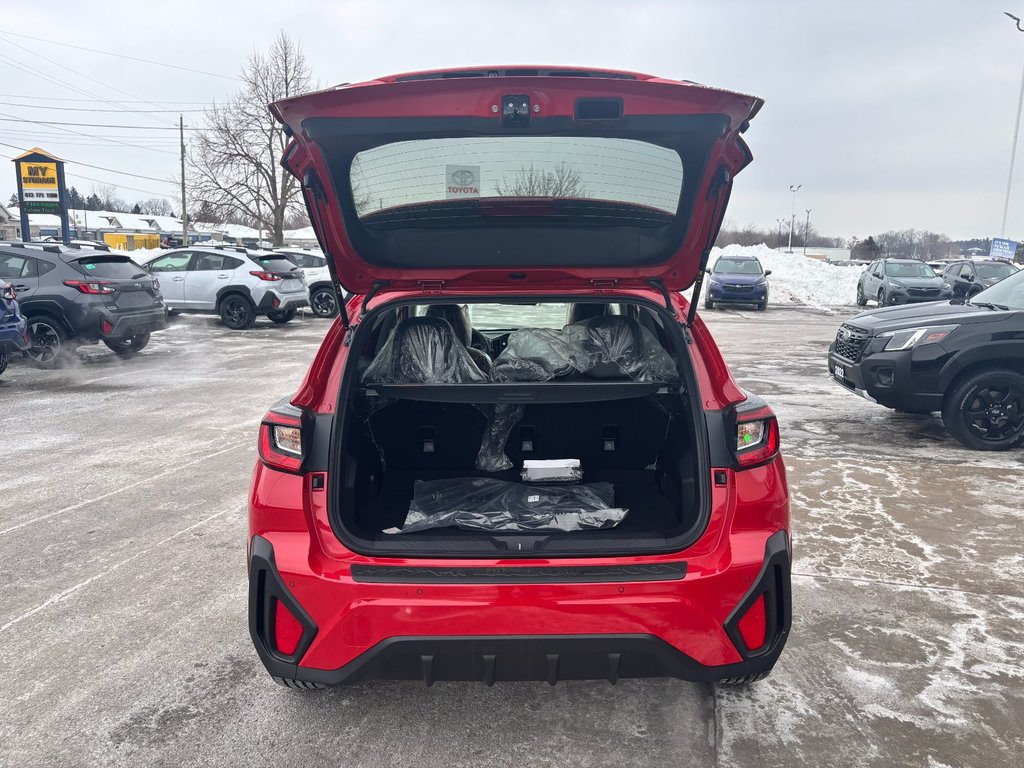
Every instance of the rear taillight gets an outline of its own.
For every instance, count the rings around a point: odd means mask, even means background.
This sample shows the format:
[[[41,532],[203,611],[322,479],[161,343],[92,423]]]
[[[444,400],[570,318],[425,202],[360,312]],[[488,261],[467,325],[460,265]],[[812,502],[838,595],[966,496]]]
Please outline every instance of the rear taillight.
[[[764,406],[748,410],[738,409],[736,416],[735,453],[737,469],[745,469],[765,464],[773,460],[779,452],[780,438],[777,419],[771,408]]]
[[[98,294],[113,294],[115,290],[112,283],[103,281],[94,281],[64,280],[64,285],[75,288],[82,293],[95,295]]]
[[[261,460],[269,467],[284,471],[296,473],[300,471],[304,455],[303,429],[300,416],[282,413],[272,409],[265,417],[260,426],[258,446]]]
[[[272,272],[262,271],[251,271],[250,274],[264,281],[278,281],[282,280],[281,275]]]

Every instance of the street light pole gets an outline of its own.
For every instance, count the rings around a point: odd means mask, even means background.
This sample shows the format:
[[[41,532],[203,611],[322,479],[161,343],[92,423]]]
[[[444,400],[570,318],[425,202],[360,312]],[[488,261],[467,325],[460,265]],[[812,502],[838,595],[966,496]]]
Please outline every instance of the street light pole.
[[[1005,238],[1006,224],[1011,191],[1018,135],[1021,119],[1021,108],[1024,103],[1024,71],[1022,71],[1013,135],[1007,186],[1001,225],[1000,236]],[[1003,13],[1015,22],[1018,31],[1024,32],[1024,28],[1021,27],[1021,19],[1007,12]]]
[[[807,252],[807,243],[809,232],[809,216],[812,209],[805,209],[806,213],[805,231],[804,235],[803,250],[803,255],[806,256]]]
[[[784,218],[778,218],[777,221],[778,225],[778,229],[776,247],[777,249],[781,248],[781,234],[782,226],[785,221]]]
[[[792,246],[793,234],[795,226],[795,199],[797,191],[803,186],[801,185],[790,185],[789,188],[792,194],[791,217],[790,223],[789,244],[787,252],[792,253]]]

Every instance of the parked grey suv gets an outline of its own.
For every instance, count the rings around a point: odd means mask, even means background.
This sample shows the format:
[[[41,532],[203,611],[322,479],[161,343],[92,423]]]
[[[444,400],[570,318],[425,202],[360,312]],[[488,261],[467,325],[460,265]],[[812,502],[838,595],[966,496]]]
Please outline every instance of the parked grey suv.
[[[860,277],[857,288],[856,301],[859,306],[865,306],[870,299],[876,301],[879,307],[920,302],[947,300],[951,297],[951,288],[926,262],[910,259],[881,259],[871,263]]]
[[[119,355],[130,356],[147,346],[152,332],[165,327],[166,312],[157,281],[127,255],[111,252],[107,249],[53,244],[0,242],[0,277],[13,285],[21,312],[28,322],[32,345],[24,354],[38,367],[53,368],[62,364],[78,344],[101,341]]]

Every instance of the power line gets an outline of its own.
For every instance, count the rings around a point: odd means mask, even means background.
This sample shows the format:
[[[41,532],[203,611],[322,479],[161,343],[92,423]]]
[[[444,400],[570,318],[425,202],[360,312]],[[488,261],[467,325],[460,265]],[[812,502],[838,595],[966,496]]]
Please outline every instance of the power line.
[[[53,65],[70,72],[79,77],[84,78],[110,90],[123,94],[135,99],[141,98],[135,95],[90,76],[58,62],[48,58],[37,51],[31,49],[14,42],[7,40],[8,44],[25,51]],[[167,123],[165,119],[146,115],[155,121]],[[116,104],[116,101],[110,100],[110,103]],[[125,111],[135,111],[129,108]]]
[[[240,78],[232,76],[195,69],[178,65],[135,57],[120,53],[100,50],[16,33],[0,29],[0,34],[38,41],[97,54],[113,56],[119,58],[195,73],[234,81],[242,82]]]
[[[59,121],[37,120],[7,115],[7,118],[0,118],[4,122],[27,122],[35,124],[55,126],[69,126],[111,128],[145,130],[158,130],[179,131],[178,127],[150,126],[129,125],[121,124],[90,123],[67,121]],[[184,131],[201,131],[212,130],[207,128],[185,126]],[[261,129],[252,128],[248,129],[237,129],[241,132],[260,131]]]
[[[114,186],[120,189],[124,189],[128,190],[170,199],[170,196],[164,193],[159,193],[148,190],[144,190],[123,185],[82,175],[72,171],[65,170],[65,175],[98,183]],[[0,153],[0,157],[13,160],[13,156]]]
[[[73,130],[68,128],[59,128],[58,130],[82,136],[97,138],[117,144],[139,148],[154,152],[159,152],[165,154],[175,154],[175,153],[131,143],[113,139],[108,139],[104,137],[96,135]],[[5,113],[0,112],[5,117],[0,117],[0,120],[5,121],[25,122],[45,124],[37,121],[15,118]]]
[[[32,99],[36,100],[55,101],[88,102],[94,101],[94,99],[88,99],[68,98],[19,94],[0,93],[0,97],[7,98]],[[160,104],[166,105],[171,104],[202,105],[209,103],[202,101],[185,101],[163,100],[158,100],[153,102],[146,101],[128,102],[123,103]]]
[[[102,109],[82,107],[71,107],[38,105],[1,101],[1,105],[19,107],[33,109],[43,109],[67,111],[90,112],[102,112],[124,113],[125,109]],[[153,110],[130,110],[134,113],[144,114],[153,113],[172,113],[176,114],[187,113],[201,113],[207,111],[204,109],[155,109]]]

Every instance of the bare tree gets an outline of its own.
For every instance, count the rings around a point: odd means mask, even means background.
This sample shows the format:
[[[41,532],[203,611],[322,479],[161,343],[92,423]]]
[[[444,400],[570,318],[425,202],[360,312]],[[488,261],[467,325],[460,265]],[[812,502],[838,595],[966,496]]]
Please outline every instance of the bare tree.
[[[102,184],[100,185],[93,185],[91,189],[91,195],[97,198],[102,210],[117,212],[128,212],[128,206],[124,199],[119,196],[117,187],[109,184]]]
[[[138,202],[141,213],[152,215],[169,216],[173,216],[173,208],[171,204],[166,198],[154,197]]]
[[[590,197],[582,181],[581,171],[562,161],[549,171],[535,168],[532,163],[529,168],[521,167],[509,182],[506,178],[496,186],[498,196],[520,197],[585,198]]]
[[[189,155],[191,196],[199,209],[217,210],[221,218],[227,219],[234,215],[257,223],[268,231],[275,245],[282,245],[284,225],[287,218],[301,209],[300,184],[279,166],[279,160],[288,141],[266,108],[270,102],[307,92],[315,86],[311,72],[300,47],[282,30],[267,51],[254,51],[240,73],[245,85],[226,105],[209,109],[206,114],[206,129],[198,133]]]

